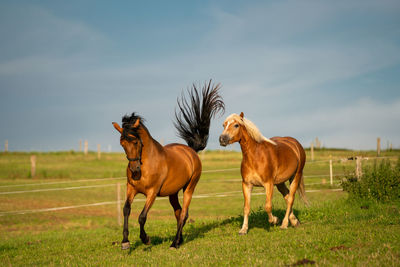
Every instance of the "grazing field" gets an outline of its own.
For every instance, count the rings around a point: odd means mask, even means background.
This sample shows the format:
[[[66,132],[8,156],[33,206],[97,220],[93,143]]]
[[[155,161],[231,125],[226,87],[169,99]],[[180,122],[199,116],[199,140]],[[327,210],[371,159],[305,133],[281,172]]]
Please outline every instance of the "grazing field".
[[[141,244],[139,236],[137,217],[144,205],[144,196],[138,196],[133,202],[130,220],[130,232],[131,250],[121,251],[122,227],[118,223],[117,206],[122,209],[123,200],[117,205],[117,183],[124,191],[126,159],[123,153],[103,153],[99,160],[96,153],[83,154],[74,152],[34,153],[37,158],[36,176],[32,177],[30,166],[30,153],[0,153],[0,266],[62,265],[130,266],[134,265],[181,266],[228,265],[275,266],[313,264],[320,266],[400,266],[400,201],[385,203],[348,201],[346,193],[340,190],[339,181],[345,175],[355,171],[355,160],[345,160],[356,155],[369,158],[362,161],[363,167],[374,163],[377,152],[321,149],[315,151],[314,161],[310,161],[310,154],[307,150],[308,161],[305,167],[305,184],[310,206],[306,207],[297,195],[293,211],[302,223],[299,227],[282,230],[278,227],[269,226],[267,216],[263,209],[265,200],[262,188],[253,189],[248,235],[242,236],[238,235],[242,220],[243,197],[241,191],[240,162],[242,153],[229,151],[207,151],[201,154],[203,165],[203,174],[197,187],[189,209],[189,219],[183,231],[184,243],[177,251],[168,249],[176,232],[176,221],[167,198],[158,198],[149,213],[145,229],[152,240],[150,245]],[[273,213],[282,220],[285,210],[285,203],[279,192],[275,190],[273,201]],[[382,152],[380,157],[388,157],[395,162],[400,155],[400,151]],[[332,157],[333,185],[330,184],[329,161]]]

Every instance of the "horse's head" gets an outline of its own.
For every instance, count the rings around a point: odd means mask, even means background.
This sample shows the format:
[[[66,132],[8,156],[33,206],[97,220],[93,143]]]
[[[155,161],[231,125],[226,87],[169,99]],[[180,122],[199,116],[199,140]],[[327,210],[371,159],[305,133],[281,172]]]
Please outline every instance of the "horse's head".
[[[222,133],[219,138],[220,144],[222,146],[226,146],[233,143],[237,142],[241,140],[242,134],[241,127],[244,127],[243,119],[244,115],[242,111],[240,115],[234,114],[229,115],[226,119],[223,124],[224,129]]]
[[[128,166],[130,171],[132,172],[132,176],[133,180],[139,180],[141,177],[142,152],[143,144],[139,134],[138,135],[138,130],[140,126],[140,118],[137,118],[133,123],[129,122],[124,116],[123,121],[123,126],[122,128],[115,122],[112,123],[115,129],[121,134],[120,141],[121,146],[124,148],[127,158],[129,162]]]

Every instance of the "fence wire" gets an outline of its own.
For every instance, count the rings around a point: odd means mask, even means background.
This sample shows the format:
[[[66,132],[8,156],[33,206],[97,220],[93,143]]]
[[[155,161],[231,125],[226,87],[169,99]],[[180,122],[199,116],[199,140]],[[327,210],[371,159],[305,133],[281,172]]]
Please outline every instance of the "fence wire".
[[[59,207],[47,208],[30,210],[8,211],[0,212],[0,216],[22,214],[55,211],[78,208],[116,204],[120,204],[121,201],[108,201],[104,202]],[[116,186],[119,183],[114,183],[110,184],[81,186],[49,188],[26,190],[12,191],[0,192],[0,195],[5,195],[40,192],[53,191],[73,190],[82,189],[96,188]],[[54,185],[70,183],[91,182],[101,181],[118,180],[126,179],[126,177],[113,177],[111,178],[102,178],[73,180],[52,182],[37,183],[0,186],[0,188],[30,186]],[[242,193],[242,191],[231,191],[229,192],[221,192],[199,195],[194,195],[193,198],[225,197],[235,194]],[[204,170],[203,173],[214,173],[236,171],[240,170],[240,168],[227,168],[225,169]],[[343,190],[338,188],[334,189],[330,188],[331,189],[324,189],[306,190],[306,192],[337,191]],[[397,158],[399,157],[361,157],[362,160]],[[322,177],[327,177],[331,174],[322,175],[305,175],[304,178],[311,177],[315,178]],[[343,163],[354,159],[346,158],[332,160],[334,162],[339,162]],[[305,164],[320,163],[326,163],[332,161],[330,160],[325,160],[321,161],[314,161],[308,162]],[[314,185],[329,184],[326,182],[319,183],[310,183],[304,185]],[[241,181],[241,178],[226,180],[232,182]],[[252,193],[253,195],[266,194],[263,192],[255,192],[257,193]],[[333,175],[336,177],[346,175],[343,173]],[[145,201],[145,199],[136,199],[135,202],[141,201]],[[168,198],[157,198],[157,200],[164,200]],[[220,182],[225,180],[219,180]],[[336,180],[335,184],[338,184]]]

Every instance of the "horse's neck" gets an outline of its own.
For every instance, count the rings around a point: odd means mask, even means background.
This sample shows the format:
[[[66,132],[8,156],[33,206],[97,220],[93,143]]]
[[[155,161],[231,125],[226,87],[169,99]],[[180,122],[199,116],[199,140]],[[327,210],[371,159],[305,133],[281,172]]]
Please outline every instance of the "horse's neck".
[[[143,148],[142,153],[147,154],[152,154],[157,153],[158,149],[156,149],[159,145],[157,141],[154,140],[146,128],[140,128],[139,133],[140,136],[143,144]]]
[[[248,134],[247,130],[243,130],[241,140],[239,141],[241,148],[243,156],[243,158],[247,158],[252,155],[253,155],[256,149],[259,144]]]

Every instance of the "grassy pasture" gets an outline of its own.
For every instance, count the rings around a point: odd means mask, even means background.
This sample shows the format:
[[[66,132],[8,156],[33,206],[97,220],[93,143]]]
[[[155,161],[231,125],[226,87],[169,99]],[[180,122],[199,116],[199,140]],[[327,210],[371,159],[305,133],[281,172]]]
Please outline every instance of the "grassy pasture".
[[[302,223],[300,227],[285,230],[269,226],[266,213],[262,210],[266,199],[261,188],[254,188],[252,197],[249,233],[245,236],[238,235],[242,220],[243,199],[241,189],[239,166],[242,153],[229,151],[207,151],[201,154],[204,172],[195,192],[190,208],[188,224],[184,227],[184,243],[176,252],[168,249],[175,233],[176,222],[167,198],[158,198],[150,211],[146,225],[146,230],[152,241],[151,246],[140,243],[137,218],[144,204],[144,196],[138,196],[133,202],[130,220],[130,239],[132,246],[131,251],[121,251],[122,227],[117,224],[116,183],[120,181],[123,192],[126,161],[124,154],[116,153],[103,153],[99,161],[96,153],[90,153],[86,156],[76,152],[37,153],[37,176],[31,179],[29,153],[0,153],[0,266],[43,265],[99,265],[104,266],[159,265],[230,265],[273,266],[292,265],[309,262],[321,266],[400,266],[400,202],[382,204],[369,202],[359,203],[346,201],[346,193],[332,190],[339,188],[338,181],[343,174],[355,171],[355,161],[341,161],[351,156],[375,157],[377,153],[370,151],[330,150],[315,150],[314,162],[308,161],[304,171],[307,195],[312,205],[306,207],[297,196],[294,207],[295,213]],[[285,211],[285,202],[276,190],[273,199],[273,213],[282,219]],[[111,202],[103,205],[38,212],[42,209],[90,204]],[[331,154],[333,161],[334,186],[329,184],[329,161]],[[381,156],[400,156],[399,151],[383,152]],[[373,159],[363,161],[363,166],[373,164]]]

